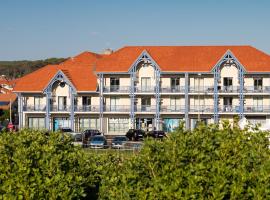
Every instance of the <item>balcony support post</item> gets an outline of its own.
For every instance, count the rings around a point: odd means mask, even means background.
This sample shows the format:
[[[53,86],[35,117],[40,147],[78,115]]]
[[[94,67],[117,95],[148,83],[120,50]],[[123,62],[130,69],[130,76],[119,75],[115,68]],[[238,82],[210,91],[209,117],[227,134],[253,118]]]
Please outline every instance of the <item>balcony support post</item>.
[[[219,66],[214,69],[214,117],[213,115],[214,119],[214,123],[218,123],[219,119],[219,114],[218,116],[219,107],[218,109],[219,103],[219,99],[218,88],[218,84],[220,77],[220,65],[217,65]]]
[[[73,87],[69,87],[70,102],[70,125],[72,130],[74,131],[74,92],[72,88]]]
[[[104,135],[103,130],[103,112],[104,108],[103,110],[104,99],[103,95],[104,83],[104,77],[102,73],[101,74],[100,73],[98,77],[99,79],[99,114],[100,126],[100,130]]]
[[[188,115],[189,111],[189,98],[188,94],[189,90],[189,75],[186,71],[185,76],[185,125],[186,129],[189,129],[189,117]]]
[[[244,116],[244,72],[243,68],[239,66],[239,82],[240,86],[239,97],[239,116],[241,120]]]
[[[45,93],[46,95],[46,105],[45,109],[46,107],[45,122],[45,128],[48,130],[50,130],[50,102],[51,94],[51,90],[48,89],[52,87],[50,86],[49,86]]]
[[[23,105],[21,93],[19,93],[17,94],[18,100],[18,112],[19,124],[19,128],[20,130],[23,126]]]
[[[155,76],[156,80],[155,93],[156,104],[155,119],[155,126],[156,130],[160,130],[160,102],[160,72],[158,68],[156,66],[155,69]]]
[[[134,129],[135,129],[135,82],[136,74],[136,70],[135,66],[131,69],[130,74],[130,96],[129,94],[130,98],[130,112],[131,128]]]

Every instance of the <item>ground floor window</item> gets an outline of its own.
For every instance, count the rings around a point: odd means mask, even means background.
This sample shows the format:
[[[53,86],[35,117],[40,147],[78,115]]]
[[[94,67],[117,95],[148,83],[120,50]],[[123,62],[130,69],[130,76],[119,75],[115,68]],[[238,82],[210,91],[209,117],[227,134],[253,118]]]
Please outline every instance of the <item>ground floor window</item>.
[[[109,118],[108,122],[108,126],[109,132],[122,133],[127,132],[129,129],[129,119],[125,118]]]
[[[167,118],[163,119],[163,131],[166,132],[172,132],[179,126],[181,119],[177,118]]]
[[[80,130],[82,131],[88,129],[99,129],[100,125],[99,127],[100,122],[98,118],[80,118],[79,120],[80,126]]]
[[[34,129],[44,129],[45,127],[45,118],[39,118],[29,117],[28,120],[28,127]]]

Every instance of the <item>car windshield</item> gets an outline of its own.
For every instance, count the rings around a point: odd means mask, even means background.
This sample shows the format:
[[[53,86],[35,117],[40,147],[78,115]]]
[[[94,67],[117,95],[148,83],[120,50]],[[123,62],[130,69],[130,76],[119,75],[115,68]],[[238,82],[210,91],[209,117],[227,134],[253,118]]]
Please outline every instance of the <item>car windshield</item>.
[[[125,137],[116,137],[115,136],[114,141],[127,141],[127,138]]]
[[[77,141],[82,141],[82,135],[81,134],[77,134],[74,136],[74,140]]]
[[[104,141],[104,138],[102,137],[93,137],[91,141]]]
[[[64,128],[60,130],[63,132],[71,132],[73,131],[69,128]]]

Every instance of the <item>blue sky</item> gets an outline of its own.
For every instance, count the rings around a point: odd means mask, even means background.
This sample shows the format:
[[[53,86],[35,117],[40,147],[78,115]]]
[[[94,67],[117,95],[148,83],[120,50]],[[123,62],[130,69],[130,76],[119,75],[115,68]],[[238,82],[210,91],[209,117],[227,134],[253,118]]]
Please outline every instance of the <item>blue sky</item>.
[[[73,56],[83,51],[101,52],[105,48],[117,49],[127,45],[247,45],[252,45],[270,54],[270,0],[264,0],[0,0],[0,60],[42,59],[50,57],[64,57]]]

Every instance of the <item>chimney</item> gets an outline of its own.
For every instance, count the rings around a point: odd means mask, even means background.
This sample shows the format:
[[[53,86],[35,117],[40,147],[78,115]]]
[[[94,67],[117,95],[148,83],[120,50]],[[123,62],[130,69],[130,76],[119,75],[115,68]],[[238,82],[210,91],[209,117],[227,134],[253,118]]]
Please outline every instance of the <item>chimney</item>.
[[[109,55],[113,53],[113,50],[108,48],[109,49],[105,49],[102,53],[104,55]]]

